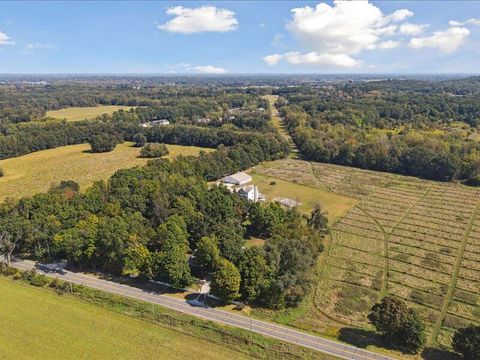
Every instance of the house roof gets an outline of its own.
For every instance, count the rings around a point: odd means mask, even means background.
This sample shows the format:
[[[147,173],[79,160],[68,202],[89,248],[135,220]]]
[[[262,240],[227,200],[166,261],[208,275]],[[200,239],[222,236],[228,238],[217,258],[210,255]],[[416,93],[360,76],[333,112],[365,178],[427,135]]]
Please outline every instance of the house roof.
[[[241,172],[227,176],[222,179],[224,181],[230,182],[231,181],[235,181],[239,183],[243,183],[248,182],[252,180],[251,176],[243,172]]]

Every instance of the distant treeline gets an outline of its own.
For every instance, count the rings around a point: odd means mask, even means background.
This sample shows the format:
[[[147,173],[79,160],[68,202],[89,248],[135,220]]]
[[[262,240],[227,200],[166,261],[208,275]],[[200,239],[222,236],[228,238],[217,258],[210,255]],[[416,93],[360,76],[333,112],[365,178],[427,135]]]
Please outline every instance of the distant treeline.
[[[0,84],[0,131],[4,131],[6,126],[13,123],[27,122],[45,117],[47,111],[71,107],[84,107],[102,105],[147,106],[156,108],[145,111],[150,113],[154,112],[157,118],[166,118],[171,121],[186,121],[211,115],[218,115],[228,108],[248,108],[253,109],[266,103],[253,91],[249,91],[245,89],[207,86],[194,86],[156,85],[143,87],[132,85],[115,85],[107,86],[77,83],[66,85],[29,86],[25,85]],[[143,117],[140,111],[139,116]]]
[[[291,89],[279,90],[284,96],[279,99],[278,106],[295,143],[306,160],[331,163],[416,176],[439,181],[461,180],[473,185],[480,184],[480,145],[477,141],[469,140],[448,126],[452,120],[463,121],[474,126],[480,121],[480,102],[476,95],[468,96],[456,96],[438,91],[435,84],[430,84],[433,94],[417,94],[412,87],[407,90],[396,90],[397,85],[404,88],[404,82],[390,82],[389,81],[320,89]],[[439,130],[441,124],[446,131]]]

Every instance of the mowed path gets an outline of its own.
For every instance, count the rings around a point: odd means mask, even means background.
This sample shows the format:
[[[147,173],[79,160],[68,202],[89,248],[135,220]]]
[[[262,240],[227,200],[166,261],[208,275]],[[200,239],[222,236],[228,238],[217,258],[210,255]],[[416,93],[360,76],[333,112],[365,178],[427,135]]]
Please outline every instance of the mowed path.
[[[275,104],[279,96],[277,95],[264,95],[264,99],[268,100],[269,104],[269,108],[271,112],[271,121],[274,126],[278,131],[280,135],[284,137],[289,143],[292,153],[292,158],[298,158],[299,151],[288,132],[283,121]]]
[[[117,283],[67,271],[63,273],[46,273],[38,268],[38,272],[48,276],[57,277],[63,280],[90,287],[95,289],[133,298],[162,306],[207,320],[247,330],[318,351],[344,359],[361,360],[392,360],[389,357],[368,351],[349,345],[333,341],[296,330],[292,328],[254,319],[249,317],[211,308],[197,307],[190,305],[187,301],[175,298],[122,284]],[[24,270],[31,270],[35,265],[34,261],[16,261],[12,265],[17,268]]]

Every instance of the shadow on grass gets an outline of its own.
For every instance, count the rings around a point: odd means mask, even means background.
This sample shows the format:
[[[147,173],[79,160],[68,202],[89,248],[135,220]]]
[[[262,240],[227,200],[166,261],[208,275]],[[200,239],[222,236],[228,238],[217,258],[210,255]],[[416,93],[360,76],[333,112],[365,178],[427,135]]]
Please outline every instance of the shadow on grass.
[[[458,354],[445,350],[436,348],[432,348],[428,347],[426,348],[425,348],[421,355],[423,359],[430,360],[461,360],[461,358]]]
[[[374,332],[361,329],[351,328],[341,328],[339,335],[339,340],[361,348],[365,348],[371,345],[388,349],[389,350],[399,351],[399,349],[388,344],[381,335]],[[421,354],[422,359],[429,360],[461,360],[461,358],[458,354],[438,348],[426,347]]]
[[[353,328],[342,328],[339,332],[339,340],[361,348],[365,348],[371,345],[381,347],[385,347],[385,343],[383,337],[375,332],[361,329]]]

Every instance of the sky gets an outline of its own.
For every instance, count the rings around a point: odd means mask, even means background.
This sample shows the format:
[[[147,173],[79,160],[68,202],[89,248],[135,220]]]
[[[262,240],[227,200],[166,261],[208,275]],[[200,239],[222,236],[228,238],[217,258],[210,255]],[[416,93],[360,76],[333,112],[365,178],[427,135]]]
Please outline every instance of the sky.
[[[271,1],[164,1],[74,2],[70,1],[0,2],[0,73],[89,73],[206,74],[263,73],[430,73],[480,73],[480,1]]]

